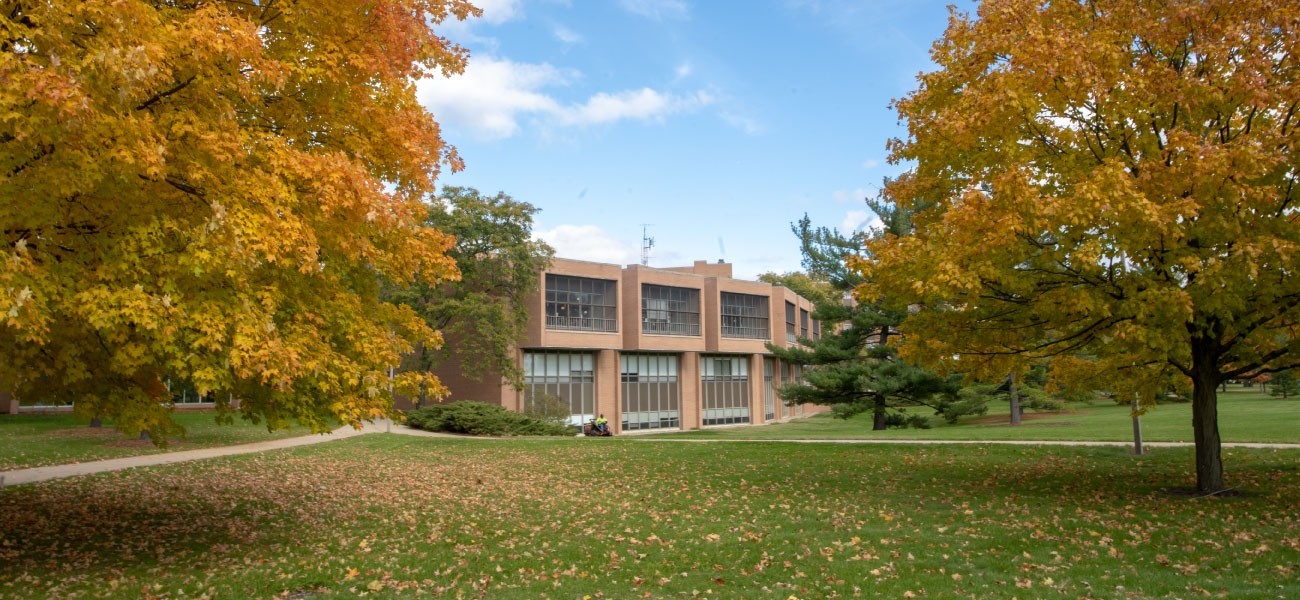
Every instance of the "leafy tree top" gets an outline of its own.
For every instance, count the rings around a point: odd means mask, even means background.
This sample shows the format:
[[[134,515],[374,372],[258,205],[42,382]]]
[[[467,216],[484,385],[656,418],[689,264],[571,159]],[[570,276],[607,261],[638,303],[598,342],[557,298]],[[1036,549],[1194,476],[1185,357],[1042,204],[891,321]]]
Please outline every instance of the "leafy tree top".
[[[461,275],[460,281],[447,282],[435,277],[431,282],[421,278],[408,285],[390,286],[386,294],[389,299],[411,306],[430,326],[443,332],[452,344],[438,352],[420,347],[407,363],[410,368],[427,369],[454,357],[465,375],[471,378],[478,376],[500,377],[518,387],[523,385],[523,374],[514,357],[515,346],[525,333],[529,313],[521,308],[540,286],[539,273],[547,267],[554,253],[548,245],[532,238],[533,215],[538,211],[533,205],[516,200],[501,191],[490,197],[472,188],[449,186],[441,189],[429,207],[426,225],[454,237],[455,242],[447,252],[458,264]]]
[[[892,160],[916,165],[887,190],[896,203],[918,207],[915,236],[886,238],[869,244],[870,257],[853,263],[868,281],[859,291],[864,298],[884,298],[917,310],[904,327],[913,332],[903,352],[928,363],[993,374],[1022,368],[1037,356],[1088,355],[1075,364],[1074,375],[1105,375],[1117,390],[1141,390],[1150,398],[1176,373],[1193,380],[1198,450],[1198,481],[1203,490],[1221,489],[1213,474],[1199,468],[1218,457],[1213,388],[1224,377],[1244,377],[1294,365],[1300,307],[1299,234],[1295,213],[1300,115],[1300,5],[1257,0],[1087,1],[990,0],[980,4],[977,20],[954,11],[947,31],[931,53],[939,69],[921,76],[918,90],[895,104],[908,125],[908,139],[891,142]]]
[[[414,98],[414,80],[427,74],[460,72],[468,55],[432,29],[446,18],[463,18],[479,12],[465,0],[383,0],[361,3],[339,0],[181,3],[139,0],[86,0],[74,2],[7,2],[0,20],[0,134],[0,216],[7,252],[0,276],[0,380],[27,399],[43,396],[71,400],[87,415],[117,416],[125,430],[149,429],[158,439],[171,426],[163,407],[166,380],[191,380],[201,390],[241,398],[245,412],[279,426],[294,418],[320,430],[336,419],[351,423],[387,412],[387,369],[416,340],[437,345],[437,335],[409,310],[377,301],[378,276],[406,280],[418,272],[430,280],[455,278],[455,266],[445,254],[452,240],[423,224],[425,196],[442,168],[461,166],[454,150],[440,139],[438,125]]]

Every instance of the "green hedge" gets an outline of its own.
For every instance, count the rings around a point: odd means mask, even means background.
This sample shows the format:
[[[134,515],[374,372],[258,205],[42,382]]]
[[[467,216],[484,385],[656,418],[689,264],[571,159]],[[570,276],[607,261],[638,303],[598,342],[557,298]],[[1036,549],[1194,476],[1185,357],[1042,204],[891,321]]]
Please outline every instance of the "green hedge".
[[[569,436],[574,434],[575,430],[560,423],[550,422],[514,412],[497,405],[474,401],[458,401],[453,403],[432,405],[412,411],[407,414],[407,424],[413,428],[430,431],[485,436]]]

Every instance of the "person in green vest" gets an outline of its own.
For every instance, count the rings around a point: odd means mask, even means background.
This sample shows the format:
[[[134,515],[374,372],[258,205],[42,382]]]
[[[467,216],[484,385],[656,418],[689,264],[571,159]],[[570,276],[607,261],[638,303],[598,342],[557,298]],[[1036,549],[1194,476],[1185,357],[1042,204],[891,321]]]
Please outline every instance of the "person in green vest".
[[[600,414],[596,420],[595,418],[595,425],[598,432],[603,433],[607,433],[609,428],[608,427],[608,419],[605,418],[603,414]]]

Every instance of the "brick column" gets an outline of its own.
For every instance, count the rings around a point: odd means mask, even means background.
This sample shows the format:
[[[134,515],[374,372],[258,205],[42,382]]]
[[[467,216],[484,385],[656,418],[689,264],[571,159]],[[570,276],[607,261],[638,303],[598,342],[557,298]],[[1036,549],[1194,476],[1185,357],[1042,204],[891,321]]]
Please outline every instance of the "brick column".
[[[749,356],[749,379],[750,411],[750,425],[763,424],[765,416],[763,369],[763,356],[759,354],[754,354]]]
[[[620,353],[616,350],[604,349],[596,351],[595,362],[595,389],[596,411],[597,415],[604,414],[607,419],[612,430],[616,433],[621,433],[621,385]]]
[[[702,426],[701,405],[701,394],[699,356],[699,352],[685,352],[680,355],[680,362],[678,371],[679,381],[680,428],[684,430],[698,429]]]

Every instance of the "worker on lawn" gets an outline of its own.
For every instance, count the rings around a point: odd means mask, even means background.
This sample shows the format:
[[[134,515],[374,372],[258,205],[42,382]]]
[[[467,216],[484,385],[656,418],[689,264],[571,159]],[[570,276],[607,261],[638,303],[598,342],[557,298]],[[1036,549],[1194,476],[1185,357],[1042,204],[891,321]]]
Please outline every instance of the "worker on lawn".
[[[595,421],[595,425],[598,432],[603,433],[608,433],[608,420],[601,413]]]

